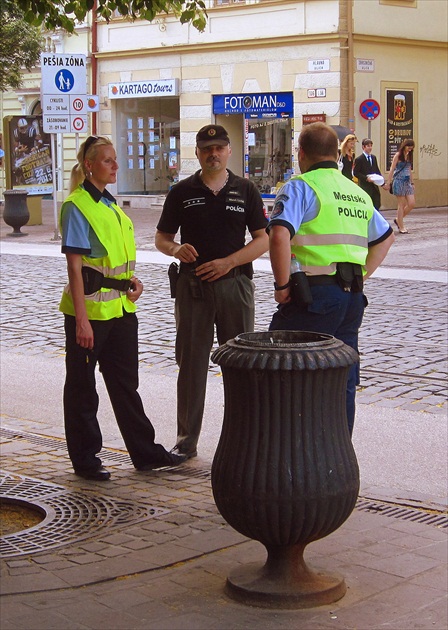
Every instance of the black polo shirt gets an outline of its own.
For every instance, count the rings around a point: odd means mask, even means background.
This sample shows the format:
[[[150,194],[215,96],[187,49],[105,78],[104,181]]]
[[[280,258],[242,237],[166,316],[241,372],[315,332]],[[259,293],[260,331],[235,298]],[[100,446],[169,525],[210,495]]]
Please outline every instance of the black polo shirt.
[[[251,232],[265,228],[268,222],[264,215],[262,199],[256,186],[249,180],[235,175],[229,171],[229,179],[225,187],[215,196],[203,183],[197,170],[195,174],[177,183],[167,195],[157,229],[162,232],[176,234],[180,228],[181,243],[188,243],[194,246],[198,253],[198,265],[217,258],[223,258],[243,248],[245,244],[246,228]]]

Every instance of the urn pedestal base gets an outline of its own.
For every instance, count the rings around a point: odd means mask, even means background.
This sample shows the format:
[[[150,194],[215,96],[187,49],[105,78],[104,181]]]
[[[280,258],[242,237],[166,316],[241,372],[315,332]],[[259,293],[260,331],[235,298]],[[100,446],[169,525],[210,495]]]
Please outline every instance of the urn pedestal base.
[[[261,563],[252,563],[235,569],[228,575],[226,585],[226,593],[232,598],[249,605],[271,608],[300,609],[330,604],[342,598],[346,592],[346,585],[343,577],[337,574],[314,571],[307,566],[303,558],[303,545],[268,550],[268,558],[265,564]]]

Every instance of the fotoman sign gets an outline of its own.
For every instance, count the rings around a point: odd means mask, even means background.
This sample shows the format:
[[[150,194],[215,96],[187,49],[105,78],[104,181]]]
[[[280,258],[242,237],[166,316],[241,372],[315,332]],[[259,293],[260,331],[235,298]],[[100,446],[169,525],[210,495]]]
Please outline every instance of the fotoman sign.
[[[293,93],[287,92],[282,92],[278,93],[229,94],[219,95],[213,95],[213,114],[243,114],[247,117],[255,117],[259,118],[264,117],[291,117],[293,114]]]

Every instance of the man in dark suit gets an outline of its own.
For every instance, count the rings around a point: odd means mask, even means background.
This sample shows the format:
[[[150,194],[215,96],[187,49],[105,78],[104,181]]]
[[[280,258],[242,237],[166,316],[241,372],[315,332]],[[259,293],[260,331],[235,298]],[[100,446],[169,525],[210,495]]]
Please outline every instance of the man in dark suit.
[[[362,145],[363,153],[355,159],[353,174],[358,180],[360,186],[371,198],[375,208],[379,210],[381,203],[381,197],[379,187],[372,180],[371,175],[382,176],[377,161],[376,156],[372,154],[373,143],[371,139],[366,138],[362,140]]]

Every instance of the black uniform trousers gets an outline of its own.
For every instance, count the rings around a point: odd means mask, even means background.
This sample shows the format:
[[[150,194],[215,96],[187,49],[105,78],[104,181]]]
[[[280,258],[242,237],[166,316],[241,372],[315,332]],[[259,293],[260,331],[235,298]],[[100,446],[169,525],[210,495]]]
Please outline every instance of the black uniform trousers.
[[[176,289],[175,315],[177,332],[176,341],[176,360],[179,367],[177,386],[177,442],[181,451],[188,452],[196,449],[202,425],[211,348],[213,344],[215,325],[218,343],[223,344],[240,333],[254,331],[254,284],[246,275],[240,274],[228,279],[219,279],[213,282],[202,281],[191,273],[180,273]]]
[[[96,388],[95,369],[97,362],[103,376],[117,422],[132,461],[136,468],[155,461],[164,448],[154,443],[155,435],[154,428],[145,413],[138,390],[138,321],[135,313],[125,313],[122,317],[104,321],[90,320],[94,334],[94,349],[90,351],[76,344],[76,318],[65,314],[66,352],[66,378],[63,398],[66,440],[69,454],[75,470],[92,471],[101,466],[101,459],[97,455],[102,449],[102,436],[97,417],[99,399]]]

